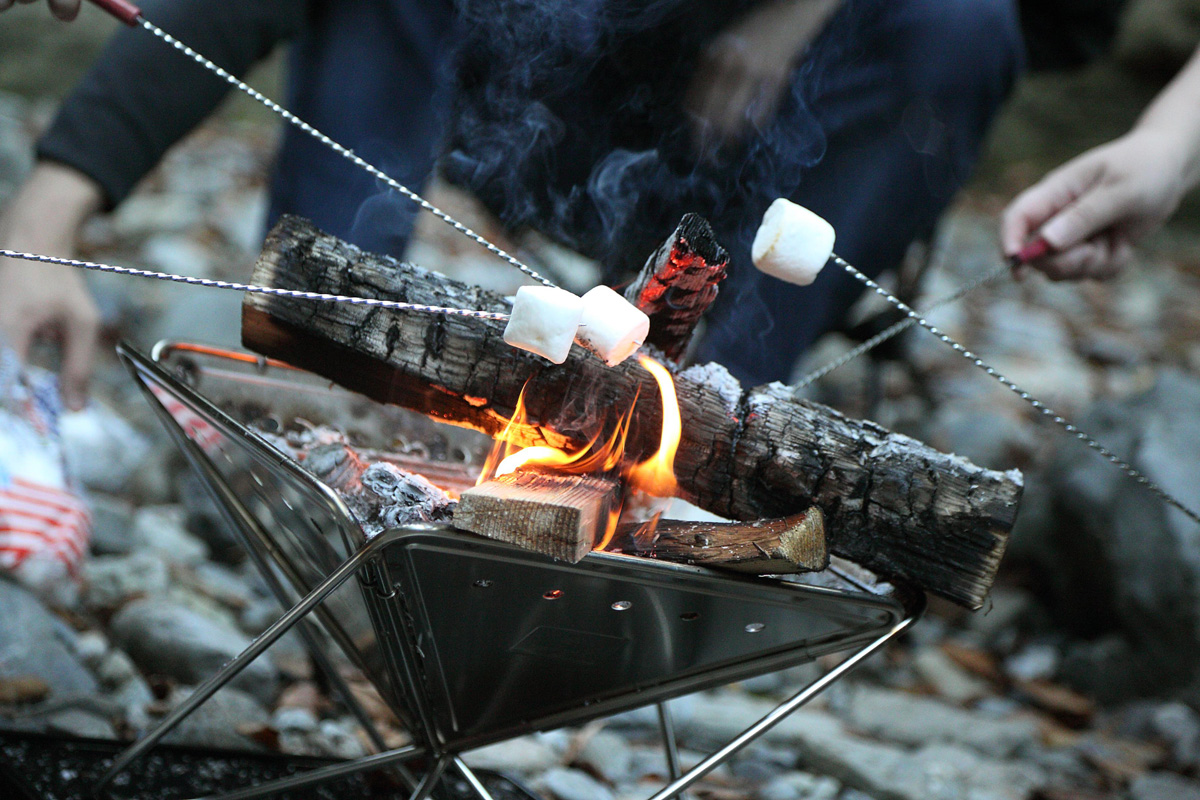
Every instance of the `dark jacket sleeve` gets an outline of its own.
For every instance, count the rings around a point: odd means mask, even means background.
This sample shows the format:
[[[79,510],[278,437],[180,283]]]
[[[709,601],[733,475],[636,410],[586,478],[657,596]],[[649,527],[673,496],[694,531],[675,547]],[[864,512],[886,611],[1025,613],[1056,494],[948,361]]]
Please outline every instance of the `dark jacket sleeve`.
[[[123,200],[138,181],[155,166],[166,150],[205,118],[231,89],[229,84],[139,26],[120,30],[65,101],[53,123],[36,147],[39,158],[64,163],[93,178],[102,188],[110,208]],[[242,76],[280,42],[294,36],[303,25],[307,3],[303,0],[146,0],[141,5],[146,19],[235,75]]]

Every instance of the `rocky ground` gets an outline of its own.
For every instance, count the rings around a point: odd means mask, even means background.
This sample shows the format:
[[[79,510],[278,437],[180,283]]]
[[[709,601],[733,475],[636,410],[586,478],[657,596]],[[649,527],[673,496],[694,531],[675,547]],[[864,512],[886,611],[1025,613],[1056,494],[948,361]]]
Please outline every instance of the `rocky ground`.
[[[857,360],[806,389],[807,394],[996,468],[1020,467],[1027,475],[1027,492],[1002,579],[987,610],[971,615],[938,603],[908,637],[704,780],[695,797],[820,800],[1093,800],[1187,800],[1200,797],[1200,542],[1197,529],[933,338],[915,330],[906,341],[907,362]],[[66,421],[67,446],[94,509],[95,531],[78,604],[54,610],[15,583],[0,581],[0,725],[95,737],[126,737],[141,731],[270,622],[278,611],[258,576],[199,502],[195,484],[125,372],[107,356],[96,379],[94,407]],[[1193,507],[1200,506],[1200,236],[1182,227],[1150,243],[1134,268],[1112,284],[1079,286],[999,280],[931,317],[1007,376],[1097,437]],[[89,225],[81,253],[85,258],[209,277],[245,279],[261,239],[264,173],[275,135],[269,124],[226,117],[192,136],[117,213]],[[353,720],[321,692],[299,642],[288,637],[174,735],[176,741],[343,757],[366,752]],[[635,712],[573,730],[553,731],[478,751],[467,761],[511,772],[556,800],[646,797],[664,774],[653,713]],[[146,348],[161,337],[237,344],[239,295],[102,276],[93,281],[110,341],[125,337]],[[985,168],[990,178],[961,200],[935,243],[923,297],[932,301],[999,263],[994,242],[994,217],[1008,189],[1027,179],[1032,166],[1021,162]],[[816,673],[804,667],[673,702],[686,761],[723,742]],[[418,263],[500,287],[509,275],[469,243],[430,220],[409,256]],[[28,146],[52,105],[0,94],[0,201],[29,167]],[[521,246],[572,285],[586,285],[594,273],[586,263],[536,241]],[[796,370],[800,377],[852,345],[832,334]],[[403,739],[377,702],[375,710],[395,741]],[[441,200],[469,215],[462,199],[442,191]],[[369,701],[371,690],[350,671],[355,687]]]

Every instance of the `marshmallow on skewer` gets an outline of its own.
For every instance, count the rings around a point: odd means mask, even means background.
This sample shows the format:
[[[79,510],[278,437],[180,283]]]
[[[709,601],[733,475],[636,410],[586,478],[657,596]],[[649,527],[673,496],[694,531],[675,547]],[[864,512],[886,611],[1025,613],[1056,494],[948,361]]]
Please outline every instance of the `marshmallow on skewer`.
[[[610,367],[622,363],[643,344],[648,333],[650,321],[648,316],[618,293],[606,286],[597,286],[582,296],[583,312],[577,336],[577,341],[604,361]]]
[[[569,291],[550,286],[522,286],[518,290],[514,300],[511,315],[503,335],[504,341],[514,347],[532,352],[560,365],[566,360],[578,329],[583,311],[583,300]]]
[[[770,205],[765,214],[752,244],[752,259],[756,267],[762,272],[790,283],[807,286],[813,282],[833,252],[835,237],[834,229],[827,221],[810,211],[784,198],[778,198]]]

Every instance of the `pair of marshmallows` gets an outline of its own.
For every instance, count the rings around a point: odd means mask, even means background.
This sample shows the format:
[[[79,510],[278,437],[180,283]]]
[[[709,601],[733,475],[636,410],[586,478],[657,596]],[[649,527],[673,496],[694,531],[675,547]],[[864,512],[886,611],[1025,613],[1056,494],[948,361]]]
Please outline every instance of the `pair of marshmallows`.
[[[503,338],[509,345],[538,354],[557,364],[564,363],[572,344],[577,341],[611,366],[619,365],[642,345],[649,331],[649,317],[618,293],[605,286],[596,287],[580,297],[566,290],[544,286],[523,286],[518,290]],[[807,286],[813,282],[832,254],[835,238],[834,228],[817,214],[780,197],[769,206],[753,241],[751,252],[753,262],[761,272],[790,283]]]
[[[649,317],[608,286],[597,286],[580,297],[564,289],[545,286],[523,286],[517,291],[509,321],[503,335],[504,341],[513,347],[533,352],[557,364],[563,363],[568,356],[572,343],[577,341],[612,367],[622,363],[642,345],[649,331]]]
[[[835,240],[835,229],[824,219],[810,211],[784,198],[778,198],[769,206],[753,241],[751,251],[752,261],[761,272],[789,283],[807,285],[813,282],[832,254]]]

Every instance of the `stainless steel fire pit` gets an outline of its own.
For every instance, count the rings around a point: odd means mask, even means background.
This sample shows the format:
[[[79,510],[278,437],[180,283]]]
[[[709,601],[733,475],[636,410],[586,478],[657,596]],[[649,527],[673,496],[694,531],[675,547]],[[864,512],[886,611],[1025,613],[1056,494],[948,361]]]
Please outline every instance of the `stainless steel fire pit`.
[[[913,623],[922,608],[919,593],[880,596],[846,580],[842,589],[744,577],[617,554],[592,553],[575,566],[494,541],[431,525],[394,529],[368,538],[337,494],[245,426],[248,409],[392,435],[410,428],[428,433],[434,423],[396,409],[384,409],[303,372],[250,355],[188,345],[159,345],[151,359],[124,344],[117,350],[284,606],[292,607],[244,651],[117,760],[102,787],[287,631],[297,626],[314,658],[382,751],[372,756],[226,795],[227,799],[252,797],[386,765],[421,766],[420,779],[410,777],[413,800],[426,798],[448,768],[457,771],[484,800],[490,795],[459,757],[460,752],[523,734],[572,724],[657,702],[673,781],[652,799],[674,797]],[[663,700],[810,661],[819,655],[848,650],[854,654],[685,775],[679,776],[671,724]],[[322,644],[332,639],[375,685],[413,736],[413,745],[389,751],[334,669]],[[474,445],[469,432],[437,427],[448,458],[468,458]]]

